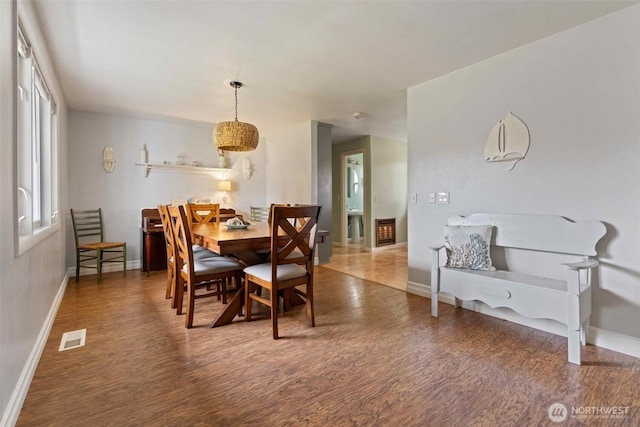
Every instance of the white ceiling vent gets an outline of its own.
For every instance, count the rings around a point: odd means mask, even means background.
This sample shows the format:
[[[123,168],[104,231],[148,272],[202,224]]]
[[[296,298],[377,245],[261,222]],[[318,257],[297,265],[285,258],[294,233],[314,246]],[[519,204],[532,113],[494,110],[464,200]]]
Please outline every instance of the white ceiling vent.
[[[62,336],[59,351],[63,351],[81,347],[85,345],[86,333],[86,329],[81,329],[83,330],[78,330],[69,332],[65,332]]]

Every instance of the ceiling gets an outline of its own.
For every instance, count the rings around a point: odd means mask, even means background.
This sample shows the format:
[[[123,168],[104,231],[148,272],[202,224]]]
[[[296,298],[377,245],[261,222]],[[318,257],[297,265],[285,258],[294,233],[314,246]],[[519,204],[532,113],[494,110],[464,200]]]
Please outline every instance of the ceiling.
[[[153,1],[33,0],[69,108],[80,110],[209,123],[234,119],[234,92],[227,82],[237,79],[245,84],[239,91],[239,120],[255,124],[266,138],[288,127],[313,119],[332,124],[335,142],[367,134],[406,141],[406,92],[407,88],[635,3],[614,1],[222,1],[159,0]],[[355,111],[365,113],[361,119],[354,118]]]

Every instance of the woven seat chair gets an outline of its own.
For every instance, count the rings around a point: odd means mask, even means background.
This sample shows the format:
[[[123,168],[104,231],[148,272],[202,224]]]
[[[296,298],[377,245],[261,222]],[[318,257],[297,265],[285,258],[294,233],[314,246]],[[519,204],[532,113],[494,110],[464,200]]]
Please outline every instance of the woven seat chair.
[[[122,268],[126,276],[126,242],[114,242],[104,241],[104,232],[101,208],[92,210],[70,210],[71,214],[74,232],[76,248],[76,274],[75,281],[78,282],[80,274],[80,268],[92,268],[97,270],[97,282],[101,284],[102,270],[103,263],[122,263]]]

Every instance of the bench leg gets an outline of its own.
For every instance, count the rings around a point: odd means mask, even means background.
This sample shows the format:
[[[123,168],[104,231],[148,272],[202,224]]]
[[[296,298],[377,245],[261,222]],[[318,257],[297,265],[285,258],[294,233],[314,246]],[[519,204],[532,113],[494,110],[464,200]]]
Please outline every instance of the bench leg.
[[[439,251],[437,250],[432,251],[431,282],[431,315],[434,317],[438,317],[438,299],[440,283],[439,282],[440,277],[439,266]]]
[[[588,331],[589,319],[588,317],[583,323],[581,326],[580,333],[580,340],[582,345],[586,345],[587,335]]]
[[[431,297],[431,315],[434,317],[438,317],[438,292],[432,292]]]
[[[568,329],[568,361],[575,364],[580,365],[581,363],[581,345],[580,341],[581,337],[581,330],[574,330]]]

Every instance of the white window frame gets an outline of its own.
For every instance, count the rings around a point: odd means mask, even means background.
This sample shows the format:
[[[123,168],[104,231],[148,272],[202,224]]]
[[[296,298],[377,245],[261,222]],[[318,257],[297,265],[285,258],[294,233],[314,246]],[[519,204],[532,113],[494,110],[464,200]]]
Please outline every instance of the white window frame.
[[[15,231],[17,238],[17,255],[21,255],[54,233],[59,229],[57,191],[58,176],[57,159],[57,123],[56,104],[41,71],[28,39],[19,20],[18,29],[18,88],[17,107],[18,122],[16,155],[17,159],[17,184],[16,198],[17,214]]]

